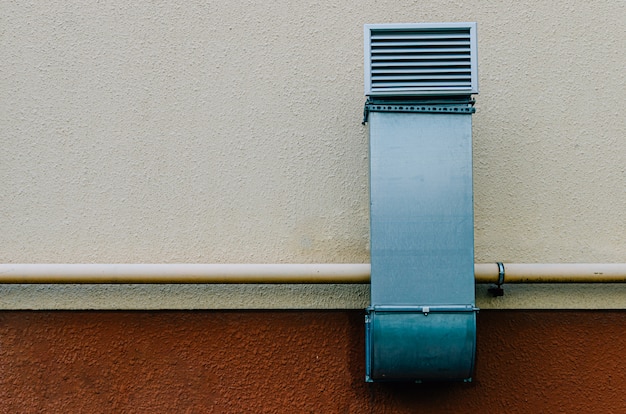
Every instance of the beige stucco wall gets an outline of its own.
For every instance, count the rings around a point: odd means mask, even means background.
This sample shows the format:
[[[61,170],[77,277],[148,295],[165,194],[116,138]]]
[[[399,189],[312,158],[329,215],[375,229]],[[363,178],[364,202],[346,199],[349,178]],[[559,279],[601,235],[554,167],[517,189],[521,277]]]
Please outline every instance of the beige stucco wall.
[[[477,262],[626,262],[626,83],[626,3],[622,1],[462,1],[256,2],[235,0],[227,2],[186,1],[4,2],[0,6],[0,179],[3,197],[0,206],[0,263],[368,263],[368,126],[362,126],[363,90],[363,23],[478,21],[480,91],[474,122],[475,242]],[[0,286],[0,308],[36,307],[361,307],[367,303],[367,287],[240,287],[210,286],[110,287]],[[496,303],[479,291],[479,305],[490,307],[559,307],[625,306],[613,288],[568,288],[545,286],[539,295],[522,286]],[[535,301],[548,293],[544,306]]]

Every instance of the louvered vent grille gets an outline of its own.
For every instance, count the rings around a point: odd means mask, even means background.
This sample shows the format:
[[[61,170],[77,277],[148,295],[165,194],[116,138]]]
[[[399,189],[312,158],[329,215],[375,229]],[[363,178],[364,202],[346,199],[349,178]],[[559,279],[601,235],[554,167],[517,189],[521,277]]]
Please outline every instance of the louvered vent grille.
[[[455,95],[477,93],[475,23],[450,23],[446,24],[384,25],[365,25],[366,45],[366,79],[365,89],[366,95],[377,96],[412,95]]]

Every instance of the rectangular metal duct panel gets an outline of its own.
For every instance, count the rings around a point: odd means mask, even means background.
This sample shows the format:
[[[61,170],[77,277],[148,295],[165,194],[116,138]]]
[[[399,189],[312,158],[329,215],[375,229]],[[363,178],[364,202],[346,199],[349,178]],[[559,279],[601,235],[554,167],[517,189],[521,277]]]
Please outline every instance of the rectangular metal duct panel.
[[[371,112],[370,117],[370,180],[371,264],[372,268],[371,295],[372,304],[385,305],[415,305],[474,304],[474,279],[471,115],[424,113]]]
[[[421,96],[425,83],[406,81],[410,86],[399,95],[370,97],[366,104],[370,133],[370,224],[371,246],[371,303],[366,315],[366,380],[373,381],[409,380],[419,381],[470,380],[474,365],[476,330],[472,172],[472,125],[473,101],[469,95],[475,85],[470,69],[463,81],[453,82],[447,73],[438,79],[441,94]],[[439,28],[432,25],[366,25],[366,40],[372,51],[372,64],[385,60],[377,56],[393,55],[393,66],[400,67],[402,53],[415,53],[413,49],[429,49],[428,56],[434,56],[429,70],[435,72],[435,67],[451,60],[450,54],[440,55],[439,48],[471,55],[473,24],[444,24]],[[395,83],[382,82],[378,72],[371,75],[372,89],[396,87]],[[408,43],[399,54],[394,51],[400,41]],[[430,49],[436,42],[446,42],[445,47]],[[408,89],[421,91],[412,96],[403,95]],[[410,76],[422,76],[416,65]],[[414,63],[420,60],[413,56],[409,60]],[[465,36],[470,40],[453,40]],[[418,35],[410,32],[417,28]]]
[[[436,95],[451,95],[478,93],[476,38],[476,23],[445,23],[443,24],[385,24],[365,25],[365,94],[369,96]]]

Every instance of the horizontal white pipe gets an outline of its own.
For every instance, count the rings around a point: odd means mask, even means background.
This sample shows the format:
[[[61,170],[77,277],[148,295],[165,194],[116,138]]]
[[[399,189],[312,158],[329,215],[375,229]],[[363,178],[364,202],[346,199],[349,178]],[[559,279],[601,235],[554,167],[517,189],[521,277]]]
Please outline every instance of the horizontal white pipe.
[[[626,264],[622,263],[604,264],[517,264],[513,263],[509,264],[503,264],[505,277],[504,278],[504,283],[626,283]],[[497,265],[488,265],[491,271],[487,272],[487,276],[498,274]],[[485,283],[494,283],[493,277],[485,277]]]
[[[162,284],[208,284],[281,283],[285,284],[298,283],[370,283],[370,264],[364,264],[0,264],[0,284],[36,283],[49,284],[98,284],[102,283],[125,284],[137,283]],[[626,283],[626,263],[621,264],[504,264],[504,283]],[[475,275],[476,283],[497,283],[499,278],[499,267],[494,262],[485,264],[475,264]]]
[[[249,283],[370,283],[370,264],[364,264],[0,264],[0,284],[31,283],[71,284],[112,283],[169,283],[178,284],[211,283],[215,284],[222,283],[236,284]]]

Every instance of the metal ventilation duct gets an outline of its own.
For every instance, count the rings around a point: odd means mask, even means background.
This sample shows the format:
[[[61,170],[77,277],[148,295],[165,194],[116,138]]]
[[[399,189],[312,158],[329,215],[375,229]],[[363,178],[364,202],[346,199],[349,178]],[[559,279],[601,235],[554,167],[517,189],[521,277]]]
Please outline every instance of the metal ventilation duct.
[[[469,380],[473,371],[476,333],[476,316],[474,279],[471,113],[475,112],[470,94],[475,89],[475,66],[465,75],[448,75],[453,72],[436,72],[437,65],[453,61],[452,55],[463,53],[469,63],[475,54],[474,40],[466,40],[466,49],[449,39],[467,32],[469,39],[475,36],[475,24],[446,24],[439,25],[366,25],[366,50],[379,50],[368,55],[372,65],[381,61],[378,56],[389,54],[394,57],[384,61],[395,67],[405,60],[418,63],[421,55],[431,56],[428,74],[413,67],[407,77],[388,83],[379,72],[370,75],[370,88],[376,95],[384,91],[384,96],[370,97],[366,104],[366,113],[369,117],[370,148],[371,304],[366,315],[366,380],[371,381],[410,380],[420,381]],[[396,43],[407,40],[407,44],[396,54]],[[430,44],[445,42],[445,47]],[[451,76],[467,76],[461,80]]]

